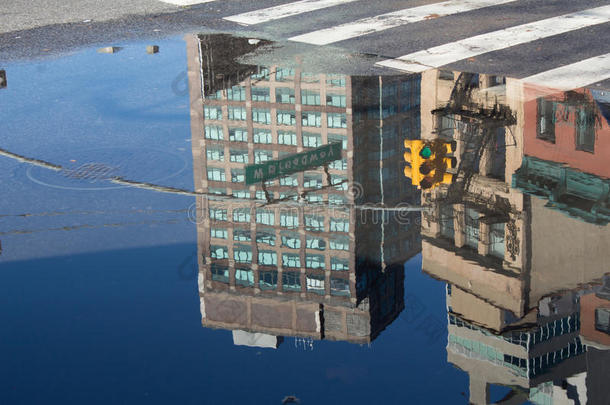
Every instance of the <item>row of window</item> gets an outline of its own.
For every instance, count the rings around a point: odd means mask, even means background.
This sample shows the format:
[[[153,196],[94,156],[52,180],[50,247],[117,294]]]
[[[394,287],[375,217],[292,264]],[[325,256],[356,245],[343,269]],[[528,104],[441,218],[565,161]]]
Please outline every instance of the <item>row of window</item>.
[[[286,271],[282,273],[282,291],[302,291],[300,272]],[[263,290],[276,290],[278,286],[278,271],[259,271],[259,287]],[[306,291],[322,295],[325,295],[325,281],[324,276],[312,275],[306,275]],[[351,296],[348,280],[340,278],[330,278],[330,291],[331,295],[344,296]],[[252,270],[246,269],[235,269],[235,284],[248,287],[254,286],[254,274]],[[212,280],[227,283],[229,282],[229,268],[225,266],[215,264],[211,266]]]
[[[280,192],[269,191],[273,198],[278,198],[284,200],[290,200],[298,201],[298,194],[292,191],[284,192],[286,191]],[[347,203],[347,197],[343,194],[335,194],[329,193],[327,201],[329,205],[343,205]],[[320,194],[317,192],[309,192],[305,197],[306,201],[313,203],[319,203],[324,202],[324,195]],[[245,199],[251,199],[251,193],[246,189],[233,189],[230,195],[236,198]],[[208,194],[227,195],[227,189],[221,188],[216,188],[212,187],[208,189]],[[265,192],[261,190],[257,190],[254,195],[254,199],[262,201],[266,200]],[[285,185],[292,184],[292,182],[282,182],[280,178],[280,185]],[[296,182],[295,187],[298,187],[298,181],[294,180]],[[324,190],[320,190],[321,194]]]
[[[277,144],[284,145],[297,146],[297,133],[293,131],[277,130]],[[253,143],[264,144],[269,144],[273,143],[271,130],[263,128],[254,128],[253,133]],[[204,128],[204,135],[206,139],[215,140],[224,140],[226,139],[224,130],[222,126],[206,125]],[[322,145],[322,136],[320,133],[302,132],[302,142],[304,147],[317,147]],[[229,127],[229,141],[238,142],[248,142],[248,130],[245,128],[237,128]],[[341,142],[343,149],[347,149],[347,136],[338,134],[327,134],[328,143]]]
[[[314,112],[304,111],[301,115],[301,125],[307,127],[321,127],[322,119],[322,112]],[[276,114],[277,125],[296,126],[296,112],[292,110],[278,110]],[[326,113],[327,117],[327,128],[347,128],[347,123],[346,114],[342,113]],[[252,121],[256,123],[267,125],[271,125],[271,109],[252,108]],[[229,107],[229,120],[240,121],[247,121],[247,110],[243,107]],[[217,107],[204,107],[206,119],[217,120],[222,119],[222,111]]]
[[[317,254],[305,254],[304,259],[304,263],[301,263],[301,259],[299,253],[281,253],[281,259],[283,268],[299,268],[304,267],[308,269],[317,269],[326,270],[325,256]],[[251,264],[253,259],[252,252],[252,246],[236,244],[233,247],[233,259],[236,263],[247,264]],[[270,266],[278,266],[278,253],[270,250],[259,250],[258,253],[257,263],[261,265]],[[219,245],[210,245],[210,258],[217,260],[229,259],[229,252],[227,246]],[[349,267],[347,259],[342,259],[331,256],[330,263],[331,271],[346,271]]]
[[[325,239],[309,235],[306,236],[305,245],[307,249],[312,249],[324,251],[328,245],[329,250],[349,251],[349,237],[339,235],[329,238],[327,243]],[[281,246],[293,249],[301,249],[301,239],[298,234],[282,232],[281,237]],[[276,246],[276,236],[273,230],[265,231],[257,230],[255,234],[255,239],[257,243],[272,246]],[[233,229],[233,241],[251,242],[252,240],[250,229]],[[219,227],[210,227],[210,237],[220,239],[228,239],[228,229]],[[294,217],[291,217],[290,222],[294,221]],[[292,224],[286,227],[293,227]]]
[[[306,231],[311,231],[326,232],[325,217],[312,214],[304,214],[304,223]],[[299,228],[299,215],[295,213],[289,213],[281,212],[279,216],[279,225],[284,228],[295,229]],[[274,210],[256,209],[255,217],[256,223],[274,226],[276,216]],[[232,218],[233,222],[242,223],[251,223],[252,211],[250,208],[235,208],[232,212]],[[329,224],[330,232],[349,232],[349,219],[345,218],[330,218]],[[228,210],[220,208],[209,208],[209,218],[218,221],[227,221],[227,216]]]
[[[275,99],[277,103],[286,104],[295,104],[295,90],[292,88],[275,88]],[[318,106],[322,105],[319,91],[311,90],[301,90],[301,104],[305,105]],[[270,102],[270,89],[262,87],[251,87],[251,100],[254,102]],[[346,94],[333,94],[331,93],[326,95],[326,105],[343,108],[346,107]],[[206,119],[222,120],[222,111],[220,106],[204,106],[204,115]],[[244,120],[245,118],[245,107],[228,106],[228,115],[230,120],[234,110],[235,111],[243,110]],[[241,92],[231,94],[239,94],[240,100],[234,100],[241,102]]]
[[[273,72],[270,72],[268,68],[262,67],[258,67],[258,72],[253,74],[250,77],[253,82],[262,81],[269,81],[270,77],[274,73],[275,77],[275,81],[280,82],[294,81],[296,72],[294,68],[287,68],[279,67]],[[339,74],[328,74],[326,77],[326,83],[328,86],[339,87],[345,87],[346,81],[346,76]],[[302,82],[311,83],[320,83],[320,76],[314,73],[302,72],[300,78]]]

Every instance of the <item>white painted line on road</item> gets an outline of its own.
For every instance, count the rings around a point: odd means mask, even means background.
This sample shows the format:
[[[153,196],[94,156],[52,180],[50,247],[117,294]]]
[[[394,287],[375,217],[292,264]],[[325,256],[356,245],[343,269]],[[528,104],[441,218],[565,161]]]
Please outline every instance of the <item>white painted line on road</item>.
[[[599,24],[610,22],[610,6],[603,6],[538,21],[492,32],[472,37],[405,55],[398,58],[381,61],[377,65],[389,67],[408,72],[420,72],[433,68],[439,67],[468,58],[560,34]]]
[[[211,2],[216,0],[159,0],[162,2],[175,5],[182,6],[201,4]]]
[[[304,13],[337,5],[353,2],[358,0],[303,0],[277,6],[227,17],[223,19],[246,25],[250,25],[257,24],[288,17]]]
[[[292,37],[290,40],[300,42],[318,45],[324,45],[365,35],[393,28],[411,23],[427,20],[474,10],[487,7],[513,2],[518,0],[451,0],[439,3],[431,4],[392,12],[358,20],[353,22],[340,25]]]
[[[557,90],[566,91],[588,86],[594,83],[602,81],[610,78],[610,53],[587,59],[530,76],[521,80],[524,82],[546,87]]]

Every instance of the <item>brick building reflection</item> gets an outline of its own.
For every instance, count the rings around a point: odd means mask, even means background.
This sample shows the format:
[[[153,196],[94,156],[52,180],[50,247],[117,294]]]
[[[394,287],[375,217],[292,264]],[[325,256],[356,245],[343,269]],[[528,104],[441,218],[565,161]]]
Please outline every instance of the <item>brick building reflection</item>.
[[[207,195],[197,198],[197,211],[201,214],[198,226],[199,288],[203,326],[233,330],[235,344],[275,347],[281,342],[274,336],[296,336],[364,343],[372,341],[404,308],[404,262],[420,251],[418,213],[363,208],[373,204],[377,207],[392,207],[419,202],[419,194],[401,174],[402,137],[415,137],[419,132],[419,77],[364,77],[307,73],[296,67],[239,65],[236,58],[265,44],[222,35],[187,36],[188,71],[190,94],[195,190]],[[244,165],[283,157],[331,142],[343,143],[343,158],[325,167],[300,173],[265,183],[273,202],[269,203],[261,186],[247,186],[244,182]]]
[[[567,400],[586,391],[586,346],[580,338],[580,299],[608,272],[605,263],[609,261],[610,228],[606,226],[608,192],[607,151],[608,124],[587,90],[557,93],[550,90],[525,87],[518,81],[494,76],[432,70],[422,74],[422,139],[456,140],[458,164],[454,183],[422,194],[422,204],[427,208],[422,215],[422,263],[425,272],[448,283],[448,360],[470,374],[470,401],[477,404],[489,401],[489,384],[517,387],[501,403],[519,403],[528,399],[535,403],[555,403],[562,398]]]

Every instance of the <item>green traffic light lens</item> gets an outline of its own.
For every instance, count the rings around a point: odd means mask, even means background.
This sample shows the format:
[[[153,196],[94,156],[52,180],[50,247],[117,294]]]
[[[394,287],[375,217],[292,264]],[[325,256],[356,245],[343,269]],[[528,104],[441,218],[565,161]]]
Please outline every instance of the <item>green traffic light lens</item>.
[[[420,156],[426,159],[430,158],[430,157],[432,154],[432,152],[429,146],[426,146],[422,148],[420,152]]]

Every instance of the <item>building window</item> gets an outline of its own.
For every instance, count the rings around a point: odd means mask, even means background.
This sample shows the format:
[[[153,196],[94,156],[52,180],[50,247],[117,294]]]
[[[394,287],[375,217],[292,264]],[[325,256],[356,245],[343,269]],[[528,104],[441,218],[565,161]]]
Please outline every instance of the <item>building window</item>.
[[[342,205],[347,204],[347,200],[345,196],[344,195],[336,194],[329,194],[328,196],[328,200],[330,205]]]
[[[479,213],[475,210],[471,208],[466,208],[464,213],[465,217],[465,245],[475,250],[478,250],[479,234]]]
[[[322,139],[321,134],[305,132],[303,132],[302,135],[303,146],[305,147],[309,147],[313,148],[318,147],[322,145]]]
[[[329,246],[330,250],[339,250],[348,251],[349,249],[349,239],[348,237],[340,236],[335,236],[337,237],[330,238],[329,241]]]
[[[285,81],[290,81],[294,80],[295,70],[291,68],[284,68],[278,67],[276,71],[276,81],[280,82]]]
[[[252,87],[251,90],[251,97],[253,102],[269,102],[270,100],[270,92],[269,88],[259,87]]]
[[[305,227],[307,231],[313,231],[324,232],[325,230],[324,221],[324,217],[323,216],[319,216],[308,214],[310,215],[305,215],[304,220],[305,218]]]
[[[234,228],[233,231],[233,240],[235,241],[250,242],[251,240],[251,236],[250,231],[251,230]]]
[[[317,112],[302,112],[302,126],[309,127],[321,127],[321,113]]]
[[[306,195],[306,201],[310,203],[318,203],[323,202],[323,196],[318,194],[312,193]]]
[[[328,93],[326,97],[328,106],[341,107],[346,107],[346,95],[342,94],[336,94]]]
[[[271,123],[271,113],[269,109],[252,109],[252,118],[253,122],[263,124],[270,125]]]
[[[319,78],[317,74],[306,72],[302,72],[301,75],[301,81],[307,83],[319,83]]]
[[[226,246],[222,246],[212,245],[210,247],[210,254],[211,258],[219,260],[228,258],[228,250]]]
[[[317,188],[322,187],[322,175],[318,174],[305,174],[304,177],[303,187],[306,188]]]
[[[271,246],[275,246],[275,242],[276,238],[274,232],[258,231],[256,233],[256,240],[257,244],[265,244]]]
[[[231,169],[231,182],[236,183],[240,183],[245,181],[245,171],[242,169]]]
[[[454,79],[454,74],[452,71],[446,70],[439,70],[439,74],[438,78],[441,80],[448,80],[453,81]]]
[[[610,334],[610,308],[598,307],[595,311],[595,329],[599,331],[606,332],[604,333]]]
[[[270,130],[264,129],[259,129],[255,128],[254,131],[253,137],[253,141],[254,143],[263,144],[268,144],[272,143],[272,135]]]
[[[497,257],[504,260],[504,250],[505,228],[505,223],[496,223],[490,225],[490,255]]]
[[[233,101],[245,101],[246,99],[246,91],[245,87],[239,86],[233,86],[232,88],[228,89],[227,90],[227,99]]]
[[[441,205],[440,210],[440,231],[442,236],[448,239],[453,241],[455,237],[454,226],[454,213],[452,205]]]
[[[327,79],[326,80],[327,86],[338,87],[345,87],[346,85],[346,80],[344,75],[330,74],[331,75],[327,75]]]
[[[349,296],[351,295],[349,283],[349,280],[341,278],[331,278],[330,283],[331,295],[340,296]]]
[[[239,107],[229,106],[228,109],[228,119],[231,120],[235,120],[244,121],[247,119],[246,110],[244,107]]]
[[[273,159],[273,151],[265,150],[254,150],[254,161],[256,164],[265,162]]]
[[[300,262],[300,258],[299,254],[287,253],[283,253],[282,256],[282,266],[288,268],[300,268],[301,264]]]
[[[261,265],[273,266],[277,266],[277,253],[273,251],[261,250],[259,250],[258,257],[258,263]]]
[[[298,228],[299,224],[299,218],[297,214],[290,213],[285,212],[281,212],[280,215],[280,226],[286,228],[290,229],[294,229]]]
[[[225,169],[215,168],[211,167],[207,168],[207,179],[210,181],[226,181],[225,173]]]
[[[555,143],[555,114],[556,106],[553,101],[549,101],[543,98],[537,98],[537,138],[548,142]]]
[[[576,128],[576,149],[592,153],[594,152],[595,138],[595,129],[596,117],[595,112],[591,109],[579,108],[576,113],[576,120],[575,124]]]
[[[282,287],[284,291],[301,291],[300,273],[291,271],[287,271],[282,274]]]
[[[278,131],[278,144],[294,146],[298,145],[297,144],[297,140],[296,133],[288,131]]]
[[[339,159],[341,160],[336,160],[330,163],[329,166],[330,169],[341,170],[347,170],[347,159]]]
[[[349,232],[349,220],[347,219],[335,218],[331,218],[330,223],[330,231],[333,232]]]
[[[206,139],[217,140],[222,140],[224,139],[223,128],[220,126],[214,126],[206,125],[204,129],[204,135]]]
[[[323,295],[325,294],[324,283],[324,276],[318,275],[307,275],[306,278],[307,287],[307,291],[318,294]]]
[[[229,140],[235,142],[247,142],[248,138],[247,129],[243,128],[229,128]]]
[[[249,223],[250,221],[250,208],[235,208],[233,211],[232,215],[233,219],[234,222]]]
[[[287,247],[293,249],[300,249],[301,245],[301,242],[300,237],[298,234],[286,233],[283,232],[281,236],[282,243],[282,247]]]
[[[320,106],[320,94],[318,91],[306,90],[301,90],[301,104],[306,105]]]
[[[211,268],[212,280],[224,283],[228,283],[229,281],[229,271],[228,267],[215,264],[212,264]]]
[[[219,106],[204,106],[204,118],[207,120],[222,120],[222,108]]]
[[[328,128],[347,128],[346,114],[340,113],[327,113],[327,124]]]
[[[230,160],[231,162],[240,163],[248,163],[248,151],[246,150],[237,150],[231,149],[230,152]]]
[[[258,66],[258,73],[253,74],[250,76],[253,81],[268,81],[269,79],[270,73],[268,69],[263,67]]]
[[[243,189],[241,190],[234,190],[232,191],[232,195],[236,198],[248,199],[250,198],[250,194],[247,190]]]
[[[213,208],[209,208],[209,213],[210,219],[218,221],[227,221],[227,209]]]
[[[284,111],[281,110],[277,111],[277,124],[280,125],[285,125],[292,126],[296,125],[296,115],[295,111]]]
[[[277,288],[278,272],[276,271],[259,271],[259,285],[262,290],[274,290]]]
[[[297,187],[298,185],[298,181],[297,177],[293,175],[294,176],[287,176],[280,178],[279,183],[282,186],[286,186]]]
[[[344,259],[334,258],[336,257],[331,257],[331,270],[334,271],[345,271],[349,270],[349,264],[348,260]]]
[[[340,143],[342,144],[342,148],[343,150],[347,150],[347,136],[345,135],[337,134],[333,134],[329,133],[327,139],[328,137],[328,143]]]
[[[331,183],[334,187],[336,190],[343,191],[347,191],[348,189],[348,180],[345,176],[337,175],[331,175]],[[385,176],[384,177],[388,178],[391,176]]]
[[[252,270],[246,269],[236,269],[235,274],[235,282],[237,285],[246,286],[253,286],[254,284],[254,275]]]
[[[306,254],[305,257],[306,264],[306,268],[311,269],[325,269],[325,258],[323,255],[311,254]]]
[[[224,161],[224,149],[220,148],[216,148],[208,147],[206,151],[206,155],[208,160],[219,161]]]
[[[308,249],[324,251],[326,247],[326,244],[325,239],[307,235],[306,240],[306,248]]]
[[[261,224],[273,226],[274,224],[274,211],[270,210],[261,209],[257,209],[256,212],[256,223]]]
[[[251,246],[241,245],[236,244],[233,248],[233,253],[234,259],[236,263],[243,263],[248,264],[252,263],[252,250]]]
[[[221,228],[210,228],[210,237],[213,238],[223,239],[227,239],[228,235],[227,229]]]
[[[276,88],[276,102],[278,103],[289,104],[294,104],[295,102],[295,94],[294,89],[290,88]]]

